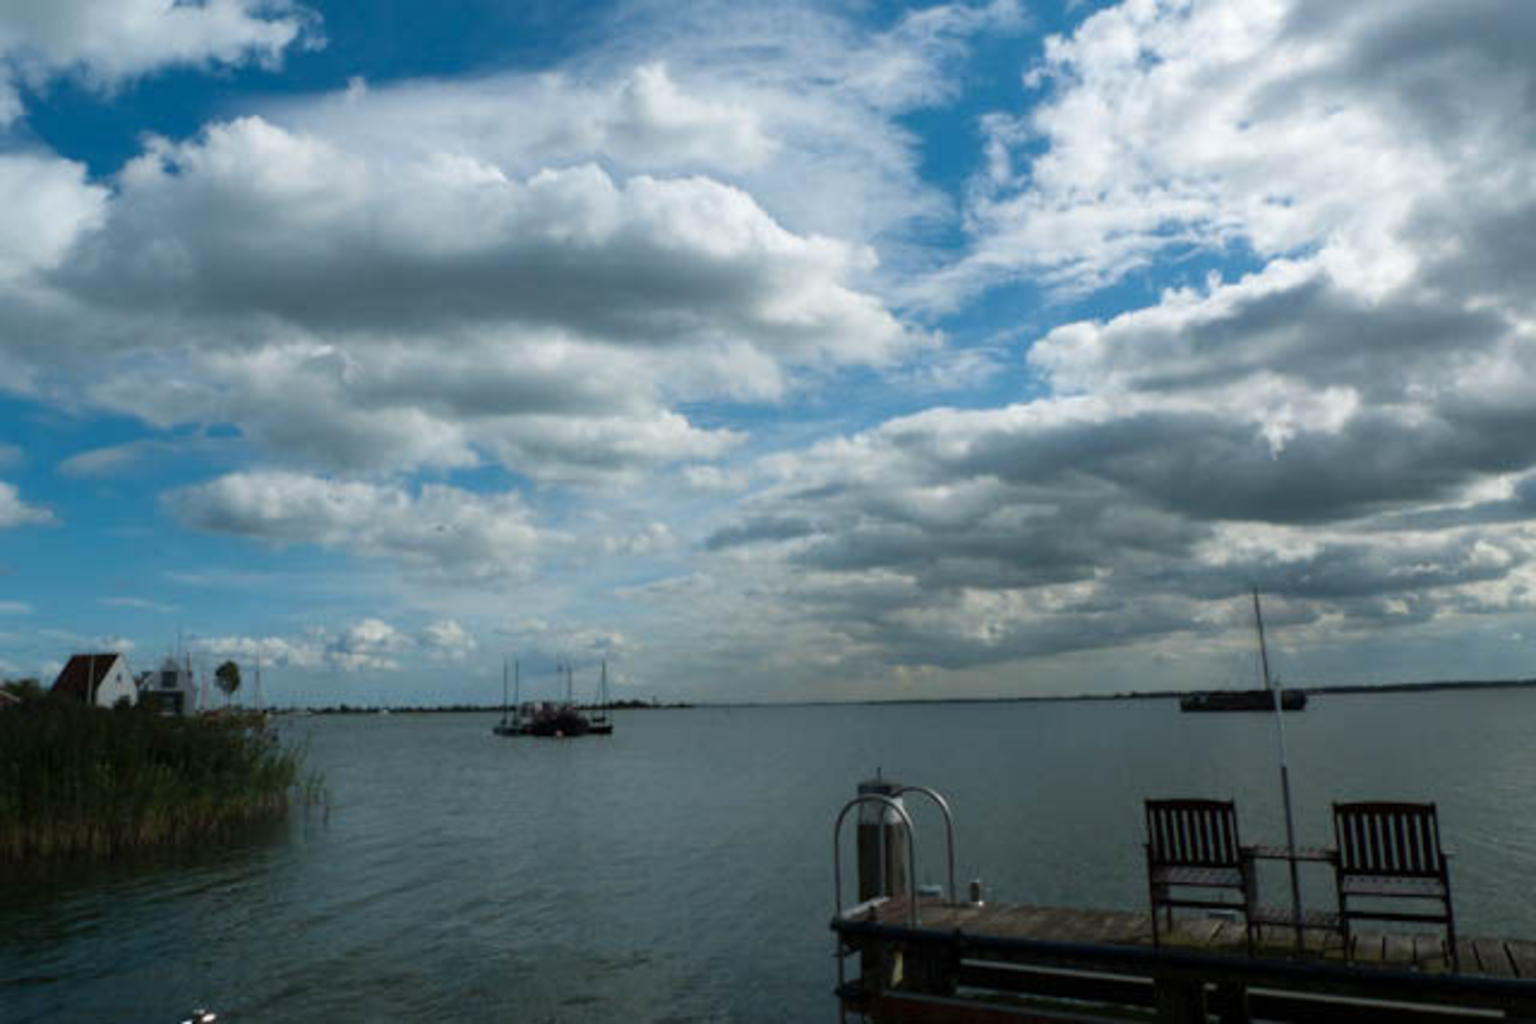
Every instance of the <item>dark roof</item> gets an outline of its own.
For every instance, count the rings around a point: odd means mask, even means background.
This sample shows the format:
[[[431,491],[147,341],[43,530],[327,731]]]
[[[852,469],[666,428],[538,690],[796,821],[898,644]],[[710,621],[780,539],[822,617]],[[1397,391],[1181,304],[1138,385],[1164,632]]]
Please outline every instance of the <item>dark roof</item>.
[[[51,688],[52,692],[70,694],[82,700],[89,700],[96,687],[107,674],[120,655],[114,652],[73,655],[58,676]]]

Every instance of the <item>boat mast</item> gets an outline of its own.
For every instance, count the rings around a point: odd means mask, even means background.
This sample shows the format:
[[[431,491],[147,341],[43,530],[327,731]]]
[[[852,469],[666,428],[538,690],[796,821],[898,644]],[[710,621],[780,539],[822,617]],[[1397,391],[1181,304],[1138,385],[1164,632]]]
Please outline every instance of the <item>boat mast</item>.
[[[504,655],[503,662],[503,711],[502,724],[506,724],[508,716],[508,689],[507,660]]]
[[[1303,949],[1303,934],[1296,844],[1295,840],[1293,806],[1289,777],[1283,718],[1283,691],[1273,686],[1271,681],[1258,590],[1255,585],[1252,594],[1259,644],[1264,688],[1275,709],[1281,780],[1284,808],[1291,888],[1293,921],[1297,950]]]
[[[595,720],[607,722],[609,715],[608,688],[606,670],[606,658],[601,661],[601,669],[598,712],[595,716]]]

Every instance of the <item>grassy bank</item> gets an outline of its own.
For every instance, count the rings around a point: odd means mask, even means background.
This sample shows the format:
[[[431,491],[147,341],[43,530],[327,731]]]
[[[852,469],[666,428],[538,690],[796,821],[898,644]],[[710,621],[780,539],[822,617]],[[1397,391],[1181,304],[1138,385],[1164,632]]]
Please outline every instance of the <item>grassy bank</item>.
[[[293,800],[315,799],[319,782],[303,775],[301,753],[280,743],[272,728],[258,716],[162,717],[139,709],[97,710],[70,703],[47,700],[0,712],[0,861],[18,862],[81,857],[107,857],[158,847],[203,843],[227,834],[251,822],[283,816]]]

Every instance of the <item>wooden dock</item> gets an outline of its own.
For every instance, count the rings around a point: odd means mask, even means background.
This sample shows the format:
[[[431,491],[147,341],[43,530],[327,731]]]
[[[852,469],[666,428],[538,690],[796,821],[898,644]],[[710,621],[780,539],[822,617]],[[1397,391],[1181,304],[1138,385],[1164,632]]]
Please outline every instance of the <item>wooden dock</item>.
[[[1441,934],[1358,932],[1348,960],[1337,933],[1309,931],[1300,954],[1290,927],[1263,926],[1254,954],[1248,956],[1243,923],[1238,919],[1192,915],[1175,918],[1175,929],[1154,949],[1148,913],[996,904],[949,905],[934,897],[920,900],[917,926],[911,926],[906,898],[880,899],[833,919],[840,955],[858,954],[861,978],[839,985],[842,1008],[875,1021],[974,1021],[979,1022],[1145,1020],[1176,1022],[1319,1021],[1445,1022],[1483,1019],[1536,1021],[1536,943],[1521,940],[1468,938],[1458,941],[1461,971],[1449,971]]]
[[[1113,911],[1041,907],[995,903],[950,907],[935,898],[920,902],[920,921],[922,928],[1080,943],[1101,943],[1151,947],[1152,941],[1147,911]],[[1350,960],[1361,965],[1431,971],[1446,971],[1444,944],[1440,934],[1424,932],[1414,934],[1361,931],[1355,935]],[[1464,973],[1505,978],[1536,979],[1536,941],[1509,939],[1462,938],[1457,942]],[[1246,954],[1244,927],[1236,917],[1176,916],[1174,932],[1163,936],[1164,947],[1239,955]],[[1256,955],[1286,957],[1294,954],[1294,934],[1289,927],[1263,926]],[[1305,933],[1307,955],[1343,963],[1345,951],[1337,934],[1313,930]],[[906,900],[900,899],[879,905],[874,919],[897,926],[905,920]]]
[[[1335,804],[1335,817],[1375,815],[1361,834],[1340,830],[1354,845],[1319,852],[1239,845],[1231,801],[1148,801],[1148,869],[1152,903],[1175,916],[1155,943],[1150,909],[1115,911],[983,903],[974,882],[969,903],[956,899],[953,817],[943,796],[922,786],[906,786],[876,774],[840,811],[833,828],[837,989],[840,1010],[879,1024],[922,1022],[993,1024],[1138,1021],[1178,1024],[1249,1024],[1256,1021],[1310,1024],[1462,1024],[1469,1020],[1536,1021],[1536,941],[1456,937],[1454,951],[1445,947],[1455,933],[1433,805],[1391,803]],[[1355,905],[1302,913],[1257,906],[1252,861],[1278,856],[1292,863],[1314,859],[1334,866],[1341,896],[1438,900],[1445,906],[1422,913]],[[912,818],[901,797],[927,797],[942,813],[946,831],[948,900],[919,895]],[[857,906],[846,906],[842,883],[841,826],[857,809]],[[1217,898],[1168,899],[1168,887],[1215,888]],[[1385,921],[1391,928],[1434,926],[1427,931],[1370,931],[1353,926],[1359,920]]]

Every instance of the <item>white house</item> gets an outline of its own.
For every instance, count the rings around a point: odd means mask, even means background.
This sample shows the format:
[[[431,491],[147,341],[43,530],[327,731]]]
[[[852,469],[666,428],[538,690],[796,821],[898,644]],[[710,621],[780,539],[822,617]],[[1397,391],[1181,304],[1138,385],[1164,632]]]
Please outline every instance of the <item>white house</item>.
[[[187,714],[197,710],[197,694],[190,664],[178,665],[173,657],[167,656],[160,669],[147,672],[140,681],[139,699],[166,713]]]
[[[72,655],[51,688],[52,692],[68,694],[99,707],[111,708],[123,703],[134,706],[138,699],[138,689],[125,658],[114,652]]]

